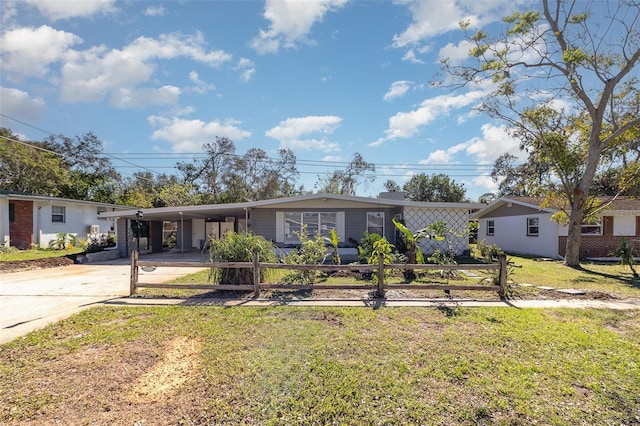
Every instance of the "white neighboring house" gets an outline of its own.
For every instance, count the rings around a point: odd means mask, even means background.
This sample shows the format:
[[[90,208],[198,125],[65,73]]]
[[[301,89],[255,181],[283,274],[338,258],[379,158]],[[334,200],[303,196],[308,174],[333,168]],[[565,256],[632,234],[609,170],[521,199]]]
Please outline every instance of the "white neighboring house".
[[[120,210],[130,209],[132,207],[86,201],[44,196],[31,195],[9,191],[0,190],[0,244],[27,250],[36,244],[46,249],[51,241],[56,240],[58,233],[70,234],[82,239],[110,235],[116,236],[116,224],[114,220],[99,216],[100,213],[112,212]]]
[[[551,217],[556,211],[555,209],[539,207],[544,199],[532,197],[504,197],[495,201],[483,209],[471,215],[470,219],[479,221],[478,241],[484,240],[487,244],[496,245],[505,251],[510,253],[555,258],[564,258],[568,231],[567,227],[552,221]],[[582,258],[607,258],[624,237],[636,248],[640,248],[640,199],[620,198],[615,200],[599,214],[597,219],[588,224],[583,224],[580,254]]]

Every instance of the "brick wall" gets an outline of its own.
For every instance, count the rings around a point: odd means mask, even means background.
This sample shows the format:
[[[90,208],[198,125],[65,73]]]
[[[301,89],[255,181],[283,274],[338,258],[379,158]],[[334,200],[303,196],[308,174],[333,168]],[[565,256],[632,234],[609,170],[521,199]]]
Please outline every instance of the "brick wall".
[[[33,201],[12,200],[9,203],[14,205],[14,222],[10,223],[10,246],[22,249],[30,249],[34,242],[33,229]]]
[[[609,254],[617,248],[623,238],[625,238],[639,250],[640,250],[640,238],[631,236],[625,237],[606,235],[601,236],[582,236],[580,252],[580,257],[583,258],[590,257],[594,258],[609,257]],[[559,236],[559,252],[560,256],[564,256],[566,251],[567,236]]]

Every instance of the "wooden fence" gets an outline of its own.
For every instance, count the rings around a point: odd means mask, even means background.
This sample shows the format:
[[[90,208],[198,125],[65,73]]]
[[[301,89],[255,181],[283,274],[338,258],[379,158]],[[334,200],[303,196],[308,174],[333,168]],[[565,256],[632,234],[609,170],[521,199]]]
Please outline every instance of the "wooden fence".
[[[261,290],[272,289],[302,290],[347,289],[375,290],[379,297],[384,297],[386,289],[402,289],[425,290],[431,289],[448,290],[496,291],[501,298],[506,297],[507,263],[506,255],[501,255],[495,264],[462,264],[450,265],[428,264],[385,264],[381,255],[378,264],[321,265],[307,265],[260,262],[257,254],[253,256],[253,262],[164,262],[139,260],[139,253],[135,250],[131,256],[131,268],[130,295],[136,294],[138,288],[167,288],[217,290],[230,290],[253,291],[255,297],[259,297]],[[139,282],[139,268],[155,268],[158,267],[187,267],[252,269],[253,284],[167,284],[147,283]],[[407,270],[436,270],[445,271],[468,270],[496,270],[498,275],[497,284],[466,285],[436,284],[385,284],[385,271],[390,269]],[[333,271],[370,271],[377,274],[377,284],[276,284],[260,282],[260,272],[262,268],[271,269]]]

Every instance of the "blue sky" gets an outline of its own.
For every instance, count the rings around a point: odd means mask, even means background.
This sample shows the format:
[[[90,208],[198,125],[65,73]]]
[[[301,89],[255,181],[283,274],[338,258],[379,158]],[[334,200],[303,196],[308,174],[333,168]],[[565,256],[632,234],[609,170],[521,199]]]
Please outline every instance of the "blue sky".
[[[500,19],[519,3],[499,0],[471,1],[357,1],[335,0],[299,1],[88,1],[2,0],[0,125],[30,140],[43,140],[48,132],[73,136],[92,131],[102,140],[115,165],[126,177],[136,170],[129,162],[160,173],[174,173],[172,166],[200,152],[202,144],[223,135],[233,140],[240,155],[250,148],[262,148],[275,158],[278,148],[291,148],[297,157],[301,184],[311,190],[320,175],[345,166],[357,151],[376,166],[377,182],[359,189],[358,195],[377,195],[387,178],[402,184],[416,173],[446,173],[467,188],[467,196],[473,200],[497,187],[488,176],[494,160],[506,151],[522,157],[517,143],[504,132],[503,124],[473,111],[488,90],[478,87],[455,90],[431,87],[442,57],[461,60],[468,50],[457,22],[467,18],[476,26],[502,26]]]

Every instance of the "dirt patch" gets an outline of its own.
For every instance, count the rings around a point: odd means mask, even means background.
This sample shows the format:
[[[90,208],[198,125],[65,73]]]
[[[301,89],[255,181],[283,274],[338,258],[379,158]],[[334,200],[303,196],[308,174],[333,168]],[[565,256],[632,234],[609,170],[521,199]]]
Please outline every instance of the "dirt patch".
[[[17,261],[6,261],[0,262],[0,272],[8,273],[39,269],[51,268],[65,266],[74,264],[74,260],[68,257],[65,256],[61,257],[48,258]]]
[[[169,342],[164,349],[162,360],[149,371],[137,379],[127,397],[130,402],[135,404],[157,402],[163,401],[176,392],[181,385],[193,378],[197,374],[199,365],[201,364],[199,354],[203,345],[201,341],[190,339],[183,336],[179,336]]]

